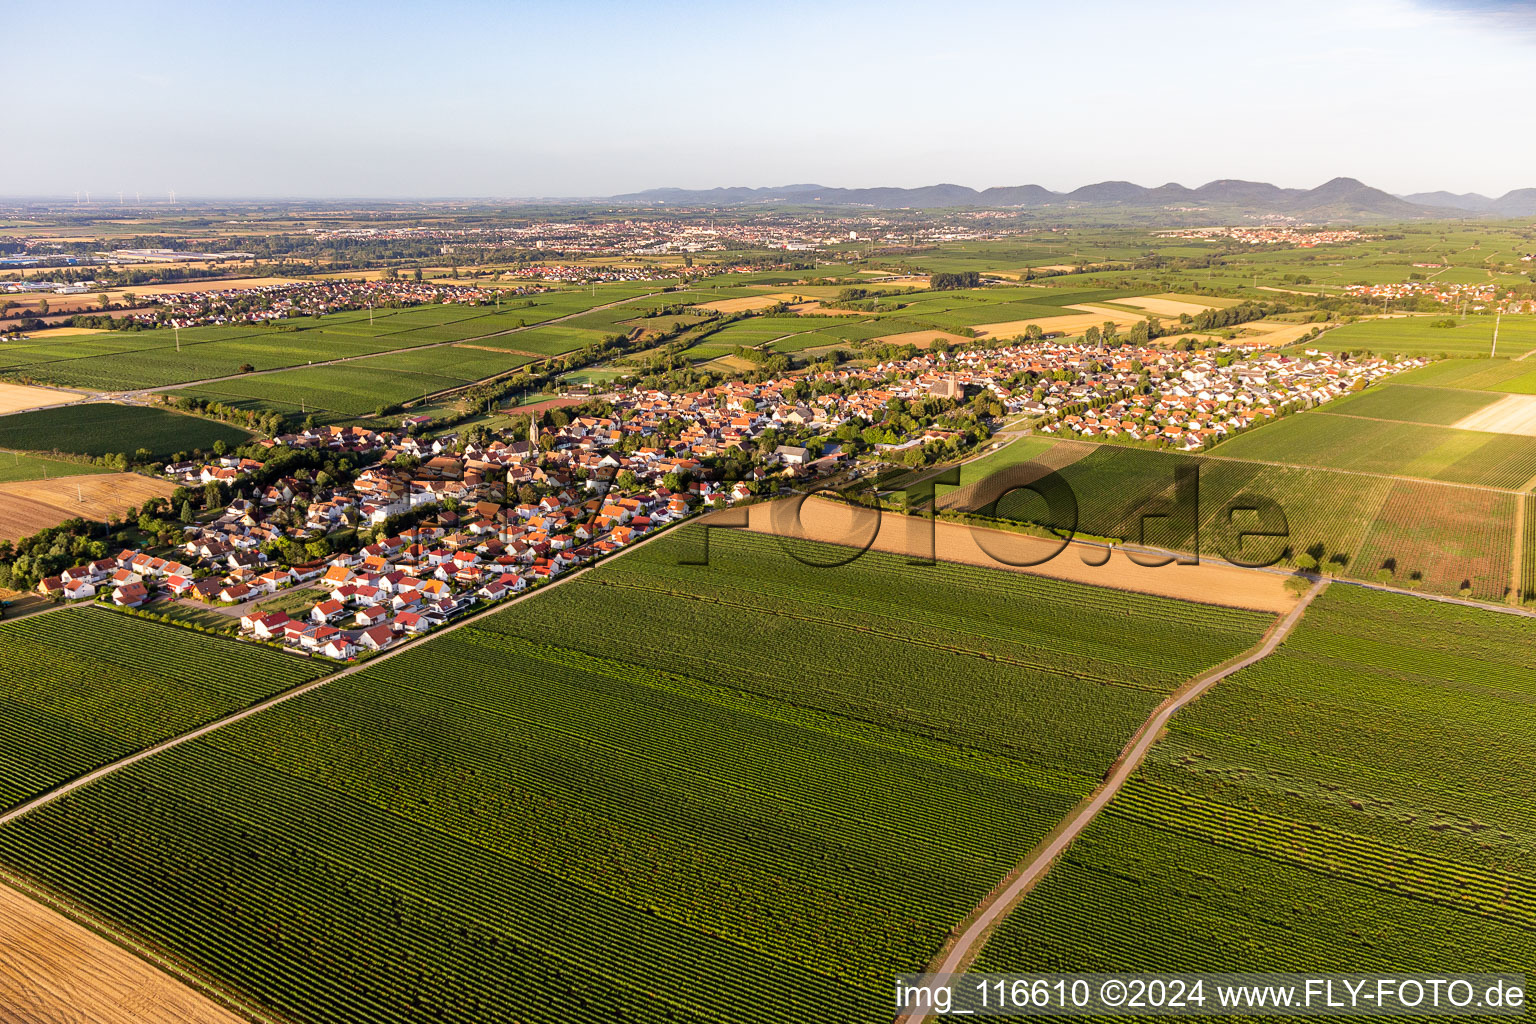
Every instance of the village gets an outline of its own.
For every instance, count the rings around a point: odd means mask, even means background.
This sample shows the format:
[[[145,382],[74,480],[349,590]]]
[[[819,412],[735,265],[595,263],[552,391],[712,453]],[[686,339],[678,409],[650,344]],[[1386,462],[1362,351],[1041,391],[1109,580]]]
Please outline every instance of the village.
[[[763,380],[734,380],[682,394],[638,386],[529,419],[522,428],[437,434],[418,419],[393,431],[323,425],[260,440],[239,453],[163,466],[164,477],[186,489],[211,489],[218,502],[201,520],[184,515],[182,533],[170,550],[124,550],[42,580],[37,591],[67,601],[96,599],[130,611],[210,606],[237,620],[242,637],[306,654],[347,661],[418,637],[479,606],[502,601],[636,542],[661,527],[710,508],[777,494],[843,472],[858,460],[921,465],[954,457],[988,442],[992,423],[1028,424],[1041,434],[1135,441],[1193,451],[1296,408],[1318,405],[1424,360],[1347,359],[1316,352],[1293,356],[1223,345],[1202,350],[1089,342],[1079,338],[924,352],[868,365],[795,372]],[[344,481],[303,469],[274,476],[266,467],[279,454],[306,453],[354,458],[361,469]]]

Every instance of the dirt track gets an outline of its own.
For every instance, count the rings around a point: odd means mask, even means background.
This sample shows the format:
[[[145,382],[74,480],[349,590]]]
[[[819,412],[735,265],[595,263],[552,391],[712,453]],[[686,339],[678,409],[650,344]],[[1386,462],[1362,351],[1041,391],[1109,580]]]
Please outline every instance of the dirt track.
[[[243,1020],[123,948],[0,883],[0,920],[5,921],[4,955],[0,957],[0,1024],[238,1024]]]
[[[870,546],[875,550],[919,556],[931,553],[938,559],[1168,597],[1278,613],[1290,610],[1298,599],[1286,591],[1283,574],[1259,572],[1219,563],[1151,567],[1135,564],[1123,550],[1113,552],[1101,566],[1107,548],[1076,542],[1041,564],[1027,567],[1015,564],[1047,558],[1062,545],[1039,537],[948,522],[932,522],[932,535],[927,532],[930,520],[886,512]],[[796,523],[794,503],[787,501],[749,507],[749,529],[758,532],[862,547],[871,532],[875,513],[816,498],[806,500]]]

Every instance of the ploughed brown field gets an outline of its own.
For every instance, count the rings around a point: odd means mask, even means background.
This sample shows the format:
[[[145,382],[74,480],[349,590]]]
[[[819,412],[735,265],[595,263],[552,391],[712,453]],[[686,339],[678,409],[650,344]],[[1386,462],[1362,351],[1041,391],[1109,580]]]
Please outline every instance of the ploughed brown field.
[[[114,516],[121,518],[131,508],[136,509],[151,497],[168,497],[175,489],[171,483],[133,474],[94,474],[0,484],[0,540],[17,540],[74,517],[102,521]]]

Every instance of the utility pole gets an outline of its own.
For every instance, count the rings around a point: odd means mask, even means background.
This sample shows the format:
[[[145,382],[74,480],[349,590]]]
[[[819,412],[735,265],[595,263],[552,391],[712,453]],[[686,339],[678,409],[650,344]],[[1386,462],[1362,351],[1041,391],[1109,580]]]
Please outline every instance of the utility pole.
[[[1496,353],[1497,343],[1502,315],[1502,311],[1496,316],[1496,320],[1492,343],[1491,358],[1496,358]]]
[[[179,326],[173,327],[175,338],[176,346],[176,350],[178,354],[180,353],[179,338]]]

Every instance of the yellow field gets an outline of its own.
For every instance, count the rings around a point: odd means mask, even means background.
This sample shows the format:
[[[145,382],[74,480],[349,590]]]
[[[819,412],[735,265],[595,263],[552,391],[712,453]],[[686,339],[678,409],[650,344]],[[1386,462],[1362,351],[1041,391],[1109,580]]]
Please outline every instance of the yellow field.
[[[238,1024],[243,1018],[227,1010],[108,939],[0,883],[0,946],[6,953],[0,960],[0,1024],[80,1024],[87,1021],[102,1024]]]
[[[82,396],[76,393],[45,388],[17,385],[0,382],[0,416],[36,408],[74,401]]]
[[[958,523],[928,520],[889,512],[881,514],[880,525],[871,546],[876,550],[907,555],[934,555],[937,559],[1174,598],[1280,613],[1293,607],[1297,599],[1285,591],[1285,576],[1210,562],[1150,568],[1134,563],[1123,551],[1112,552],[1105,561],[1106,548],[1074,542],[1044,563],[1020,569],[1017,564],[1044,557],[1062,546],[1057,542],[1018,533],[972,527]],[[748,506],[750,531],[835,543],[856,544],[868,535],[873,510],[856,511],[839,503],[814,498],[803,502],[797,521],[792,500]]]
[[[952,343],[963,343],[971,339],[938,330],[924,330],[884,336],[874,339],[878,342],[900,345],[912,344],[920,348],[926,348],[930,347],[939,340],[946,340]]]
[[[108,292],[115,297],[125,292],[131,292],[137,296],[149,296],[188,292],[216,291],[230,289],[241,289],[299,283],[301,279],[274,277],[254,277],[219,280],[203,280],[154,285],[141,285]]]
[[[760,296],[748,296],[698,304],[699,308],[707,309],[722,313],[733,313],[751,311],[767,308],[783,302],[803,302],[808,300],[806,296],[783,292],[779,292]]]
[[[1155,315],[1167,317],[1177,317],[1183,314],[1194,316],[1214,307],[1194,301],[1186,301],[1165,297],[1149,295],[1129,298],[1116,298],[1114,301],[1120,304],[1135,306]]]
[[[1275,321],[1254,321],[1240,325],[1239,331],[1255,332],[1266,344],[1277,348],[1295,344],[1311,332],[1316,325],[1312,324],[1294,324]]]
[[[1122,311],[1088,305],[1066,307],[1080,311],[1074,315],[1064,315],[977,325],[973,328],[979,338],[1022,336],[1030,325],[1037,325],[1045,333],[1059,333],[1070,336],[1086,332],[1088,328],[1102,325],[1106,321],[1112,321],[1119,327],[1127,327],[1145,318]]]
[[[1536,437],[1536,396],[1524,395],[1509,395],[1451,425],[1461,429]]]
[[[96,334],[107,333],[105,329],[97,329],[73,327],[54,327],[28,333],[24,336],[30,340],[46,340]]]
[[[100,520],[124,516],[152,497],[169,497],[175,488],[170,482],[133,474],[94,474],[0,484],[0,540],[16,540],[72,518]]]

